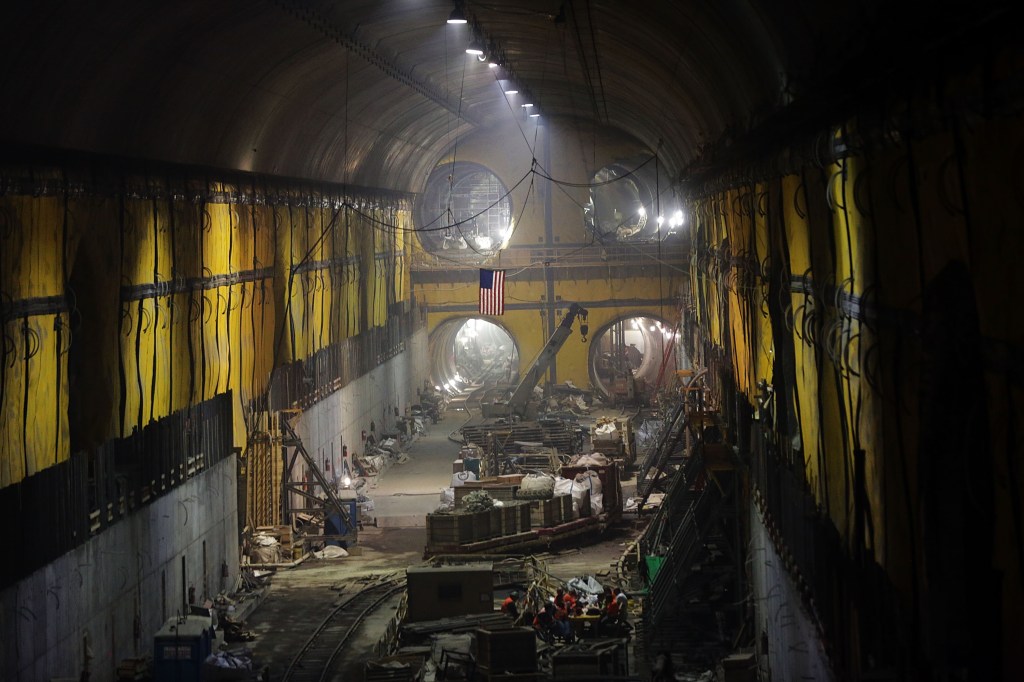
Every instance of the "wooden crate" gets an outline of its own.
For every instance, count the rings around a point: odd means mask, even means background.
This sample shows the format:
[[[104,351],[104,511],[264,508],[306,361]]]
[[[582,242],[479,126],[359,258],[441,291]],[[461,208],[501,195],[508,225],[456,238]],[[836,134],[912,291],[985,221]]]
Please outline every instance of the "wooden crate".
[[[545,500],[530,500],[531,516],[531,527],[547,527],[558,525],[561,520],[561,503],[556,504],[553,498]]]
[[[485,511],[468,514],[472,520],[472,539],[469,541],[477,541],[489,539],[491,536],[491,510],[485,510]]]
[[[602,440],[593,440],[593,450],[610,458],[622,457],[624,453],[624,447],[622,441],[618,439],[610,440]]]
[[[560,517],[562,522],[567,522],[572,520],[576,517],[573,512],[573,499],[571,495],[562,495],[554,498],[556,504],[560,504]]]
[[[501,535],[505,536],[509,535],[513,535],[519,532],[519,514],[518,505],[509,504],[500,508],[500,523]]]
[[[470,485],[464,484],[464,485],[453,487],[455,508],[461,509],[464,505],[464,498],[468,495],[480,489]]]
[[[532,508],[530,504],[525,502],[522,502],[515,505],[519,515],[518,522],[518,532],[521,533],[530,531],[533,527],[531,514]]]
[[[278,538],[279,542],[291,542],[292,538],[292,528],[288,525],[271,525],[269,526],[259,526],[254,530],[258,533],[261,533]]]
[[[520,485],[494,485],[488,484],[482,489],[490,496],[494,499],[506,502],[510,502],[516,499],[516,495]]]
[[[507,672],[535,672],[537,664],[536,637],[532,627],[509,627],[500,629],[480,628],[475,630],[476,652],[476,661],[479,666],[502,673]]]
[[[474,541],[474,523],[472,514],[459,513],[455,514],[440,514],[432,513],[426,515],[427,544],[462,544]]]
[[[499,507],[495,507],[490,510],[490,517],[489,521],[490,527],[490,532],[488,537],[500,537],[503,533],[503,508]]]
[[[292,534],[293,528],[289,525],[271,525],[269,526],[258,526],[255,531],[276,538],[278,541],[282,560],[291,562],[293,554],[293,539]]]

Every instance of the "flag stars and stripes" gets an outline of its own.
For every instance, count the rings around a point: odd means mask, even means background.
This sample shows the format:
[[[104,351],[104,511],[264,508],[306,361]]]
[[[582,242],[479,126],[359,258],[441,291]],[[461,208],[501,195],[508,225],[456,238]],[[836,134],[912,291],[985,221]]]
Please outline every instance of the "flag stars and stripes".
[[[502,315],[504,311],[504,288],[505,270],[496,270],[480,269],[479,314],[490,315]]]

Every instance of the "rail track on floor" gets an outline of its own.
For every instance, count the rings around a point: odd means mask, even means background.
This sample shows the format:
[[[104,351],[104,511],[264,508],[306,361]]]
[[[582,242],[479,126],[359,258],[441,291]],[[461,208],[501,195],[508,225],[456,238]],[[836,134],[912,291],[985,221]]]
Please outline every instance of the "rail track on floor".
[[[330,612],[306,642],[289,665],[282,678],[283,682],[321,682],[331,679],[336,672],[334,668],[338,661],[348,659],[344,651],[352,642],[353,636],[367,617],[395,594],[405,589],[405,577],[396,577],[369,584],[354,580],[351,585],[352,593]]]

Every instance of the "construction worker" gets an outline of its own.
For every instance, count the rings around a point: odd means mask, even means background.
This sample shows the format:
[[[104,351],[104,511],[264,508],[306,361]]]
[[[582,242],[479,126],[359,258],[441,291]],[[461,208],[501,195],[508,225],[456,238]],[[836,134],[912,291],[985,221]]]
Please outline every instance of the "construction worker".
[[[554,604],[549,602],[542,607],[537,613],[533,621],[533,627],[537,636],[543,641],[548,643],[552,643],[554,639],[554,635],[552,631],[554,627]]]
[[[613,629],[619,620],[620,614],[619,615],[620,602],[616,600],[614,594],[607,592],[604,597],[605,601],[602,609],[601,616],[597,625],[597,631],[601,634],[612,634]]]
[[[575,590],[569,590],[564,596],[563,600],[565,609],[570,616],[578,615],[578,607],[577,602],[578,602]]]
[[[513,620],[518,620],[519,614],[517,603],[519,596],[518,592],[512,591],[503,602],[501,607],[501,611],[510,615]]]
[[[553,619],[552,631],[555,636],[560,637],[567,643],[573,642],[575,638],[572,626],[568,619],[569,615],[564,607],[555,606],[554,610]]]
[[[628,613],[628,597],[621,588],[617,587],[613,589],[614,599],[618,605],[617,612],[618,610],[618,619],[622,621],[626,620]]]

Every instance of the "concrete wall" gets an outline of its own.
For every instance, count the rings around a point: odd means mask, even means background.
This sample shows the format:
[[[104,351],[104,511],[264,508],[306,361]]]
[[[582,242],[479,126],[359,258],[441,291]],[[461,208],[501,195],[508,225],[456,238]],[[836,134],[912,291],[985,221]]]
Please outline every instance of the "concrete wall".
[[[767,634],[767,651],[760,651],[762,668],[768,667],[771,680],[812,680],[831,682],[834,678],[817,634],[816,628],[803,606],[800,593],[787,574],[781,558],[776,552],[762,518],[755,505],[750,504],[751,588],[755,602],[757,637],[759,642]]]
[[[238,527],[235,456],[230,456],[51,564],[0,593],[0,679],[7,681],[49,680],[58,676],[76,679],[88,664],[92,682],[113,681],[119,661],[152,652],[152,635],[184,606],[189,586],[195,588],[196,603],[232,588],[238,573]],[[222,579],[222,566],[226,563],[228,576]],[[30,551],[21,546],[9,551]]]
[[[377,439],[384,432],[393,432],[401,428],[393,412],[396,405],[403,416],[410,405],[417,403],[416,390],[429,375],[428,336],[424,327],[408,339],[405,351],[340,389],[305,411],[296,422],[296,430],[306,449],[316,460],[328,478],[332,478],[336,470],[341,477],[343,446],[348,446],[349,455],[364,453],[363,432],[370,433],[371,421],[375,426]],[[329,469],[324,463],[330,462]]]

